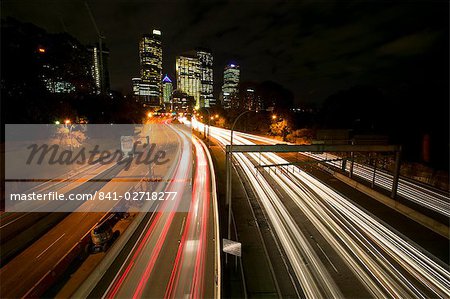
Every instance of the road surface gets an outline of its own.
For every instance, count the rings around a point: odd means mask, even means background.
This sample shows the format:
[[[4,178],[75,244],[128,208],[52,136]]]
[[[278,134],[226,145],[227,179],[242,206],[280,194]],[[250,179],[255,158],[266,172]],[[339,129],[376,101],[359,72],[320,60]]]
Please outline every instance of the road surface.
[[[22,297],[37,284],[39,284],[42,277],[44,277],[72,247],[76,245],[81,238],[92,229],[92,228],[105,213],[93,213],[88,211],[95,209],[95,205],[103,204],[102,210],[115,207],[116,202],[111,201],[107,203],[95,201],[85,202],[80,206],[78,211],[70,214],[63,220],[35,242],[0,269],[1,293],[2,298]],[[141,164],[130,168],[127,172],[122,169],[124,165],[115,165],[106,171],[101,172],[96,178],[111,177],[112,173],[118,181],[107,181],[101,190],[115,192],[122,194],[135,186],[136,182],[129,181],[119,182],[122,177],[127,179],[134,178],[137,180],[144,178],[148,175],[149,170],[147,165]],[[165,129],[154,133],[155,138],[163,148],[167,147],[168,152],[172,148],[171,144],[173,140],[173,131],[164,126]],[[166,175],[169,180],[173,175],[167,172],[171,165],[164,165],[159,169],[154,171]],[[87,190],[79,190],[73,189],[69,192],[87,192]],[[99,184],[95,184],[89,188],[97,188]],[[84,183],[77,188],[86,188]]]
[[[318,250],[312,246],[293,219],[291,211],[287,210],[276,190],[281,188],[319,231],[343,262],[353,271],[355,278],[361,282],[373,297],[415,297],[419,298],[434,297],[448,297],[450,293],[450,276],[447,268],[411,244],[395,231],[389,228],[369,213],[354,205],[351,200],[339,194],[313,177],[292,167],[280,167],[276,172],[267,168],[260,172],[255,168],[255,164],[282,164],[288,162],[273,153],[264,154],[234,154],[237,166],[245,173],[261,200],[292,267],[306,297],[311,298],[343,297],[328,268],[323,264],[328,262],[319,258]],[[229,143],[230,131],[211,127],[211,135],[224,145]],[[235,137],[235,144],[253,144],[250,140],[238,133]],[[194,121],[193,126],[203,131],[202,125]]]
[[[180,163],[175,175],[175,180],[185,178],[190,171],[194,173],[191,189],[188,181],[184,185],[177,184],[177,192],[185,194],[184,200],[189,202],[189,208],[187,212],[177,212],[179,201],[169,202],[164,202],[167,206],[161,209],[165,212],[155,212],[148,220],[142,231],[136,232],[140,234],[131,251],[127,252],[127,256],[118,270],[111,268],[90,295],[111,298],[137,298],[141,297],[170,298],[178,298],[188,296],[199,298],[220,297],[220,258],[218,253],[217,224],[214,209],[215,203],[215,181],[209,155],[204,145],[198,140],[174,129],[179,133],[184,148],[191,149],[187,144],[193,143],[195,152],[194,163]],[[190,153],[185,152],[180,160],[193,159]]]

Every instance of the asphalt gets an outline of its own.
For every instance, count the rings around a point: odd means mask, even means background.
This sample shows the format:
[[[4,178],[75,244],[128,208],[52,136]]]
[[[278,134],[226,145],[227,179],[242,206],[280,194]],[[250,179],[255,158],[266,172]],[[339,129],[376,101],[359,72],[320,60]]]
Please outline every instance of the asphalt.
[[[55,266],[58,262],[101,218],[106,213],[80,212],[75,212],[68,215],[54,227],[47,231],[44,235],[29,246],[0,269],[1,292],[0,298],[14,298],[21,297],[27,293],[43,276]],[[107,190],[123,193],[129,190],[130,183],[121,183],[113,182],[106,186]],[[95,179],[101,179],[105,177],[110,177],[119,174],[124,165],[117,165],[108,170],[98,175]],[[149,170],[145,165],[140,165],[127,172],[126,176],[133,175],[140,177]],[[102,183],[96,183],[86,189],[86,183],[70,191],[73,193],[81,192],[85,193],[89,192],[90,188],[100,188]],[[97,201],[83,203],[92,205],[97,204]],[[111,208],[116,203],[112,201],[109,203]],[[104,206],[103,209],[108,207]]]
[[[51,229],[44,235],[24,250],[0,269],[1,293],[1,298],[20,297],[26,294],[47,272],[51,270],[58,261],[96,224],[105,213],[80,213],[78,212],[69,214],[65,213],[53,213],[47,216],[53,218],[63,217],[64,219]],[[117,166],[115,171],[119,172],[123,166]],[[83,192],[89,192],[85,185],[83,184]],[[34,225],[29,229],[33,230],[39,228]],[[95,184],[90,188],[97,188],[99,184]],[[102,178],[105,174],[101,174],[97,177]],[[77,192],[77,188],[72,191]]]
[[[214,296],[215,275],[214,270],[215,257],[213,215],[213,206],[211,201],[205,203],[206,195],[202,190],[209,183],[203,180],[198,183],[195,179],[193,185],[199,184],[197,189],[200,193],[196,195],[194,187],[193,204],[196,199],[200,208],[194,212],[192,204],[190,212],[175,212],[171,217],[170,212],[159,214],[147,215],[124,248],[89,296],[93,298],[101,297],[106,294],[118,297],[131,297],[141,288],[139,296],[151,298],[162,298],[168,295],[167,291],[177,298],[193,291],[202,293],[201,297],[210,298]],[[196,266],[199,258],[205,271],[198,271]],[[201,170],[201,175],[205,175],[209,170]],[[200,285],[191,286],[194,282],[201,281]],[[204,259],[199,257],[199,253],[204,254]],[[200,165],[194,164],[194,170]],[[198,245],[206,247],[194,247]]]
[[[300,164],[300,168],[317,178],[321,181],[342,194],[395,230],[402,234],[407,238],[431,254],[442,263],[448,265],[450,260],[449,256],[450,248],[450,244],[448,239],[438,234],[398,212],[384,205],[367,195],[351,187],[335,178],[331,175],[313,164]],[[300,154],[281,154],[282,157],[291,161],[307,161],[311,159]]]
[[[238,241],[242,243],[242,270],[239,262],[237,268],[235,258],[230,256],[228,265],[223,264],[223,286],[224,298],[242,298],[246,296],[250,298],[297,298],[296,284],[290,280],[289,265],[285,264],[282,253],[279,248],[263,212],[257,203],[252,191],[238,173],[233,170],[232,184],[233,218],[235,222],[232,226],[236,229]],[[227,206],[225,202],[226,183],[225,154],[222,148],[216,145],[212,145],[211,150],[218,181],[221,233],[223,238],[227,238]],[[236,238],[234,228],[232,237]],[[225,262],[225,256],[221,259]]]

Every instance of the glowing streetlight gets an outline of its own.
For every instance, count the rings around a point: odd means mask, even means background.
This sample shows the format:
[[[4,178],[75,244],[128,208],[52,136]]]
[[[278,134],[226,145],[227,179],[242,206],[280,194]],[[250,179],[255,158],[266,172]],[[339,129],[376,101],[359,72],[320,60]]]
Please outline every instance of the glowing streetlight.
[[[217,113],[215,116],[216,119],[220,117],[219,116]]]
[[[275,120],[277,117],[277,115],[272,115],[272,119]]]
[[[68,119],[66,119],[64,123],[67,125],[71,123],[72,122]]]
[[[154,115],[150,112],[148,112],[147,115],[148,118],[150,118]]]
[[[55,124],[58,125],[60,124],[60,121],[57,120],[56,122],[55,120]]]
[[[210,117],[211,120],[214,120],[214,117]]]

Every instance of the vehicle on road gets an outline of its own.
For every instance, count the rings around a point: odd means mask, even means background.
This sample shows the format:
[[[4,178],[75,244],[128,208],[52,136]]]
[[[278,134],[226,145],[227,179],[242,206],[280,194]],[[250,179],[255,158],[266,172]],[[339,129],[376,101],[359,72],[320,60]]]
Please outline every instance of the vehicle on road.
[[[107,250],[118,236],[119,236],[120,232],[118,231],[113,232],[112,228],[115,222],[116,222],[115,218],[117,218],[115,214],[112,214],[106,218],[99,223],[92,229],[90,233],[91,237],[91,242],[88,246],[88,252],[96,253],[99,252],[103,252]]]

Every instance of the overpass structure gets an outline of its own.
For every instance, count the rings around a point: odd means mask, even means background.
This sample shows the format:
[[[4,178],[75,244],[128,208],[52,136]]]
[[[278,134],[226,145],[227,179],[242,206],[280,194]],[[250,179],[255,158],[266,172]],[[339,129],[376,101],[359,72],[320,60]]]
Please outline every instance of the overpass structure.
[[[393,182],[391,192],[391,198],[396,198],[400,173],[401,159],[401,146],[397,145],[357,145],[337,144],[339,145],[327,144],[301,145],[278,144],[274,145],[226,145],[226,151],[227,161],[231,161],[231,153],[249,153],[274,152],[278,153],[301,152],[345,152],[350,153],[350,158],[351,164],[349,174],[351,178],[353,174],[354,152],[389,152],[395,154],[395,165],[393,177]],[[227,182],[227,199],[231,188],[231,182]],[[231,163],[228,163],[227,168],[227,173],[231,173]],[[227,174],[227,181],[231,178]],[[343,163],[343,169],[345,169],[345,163]]]

